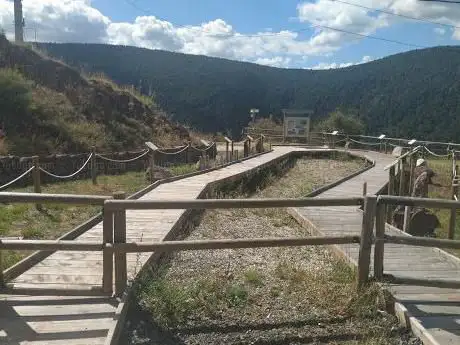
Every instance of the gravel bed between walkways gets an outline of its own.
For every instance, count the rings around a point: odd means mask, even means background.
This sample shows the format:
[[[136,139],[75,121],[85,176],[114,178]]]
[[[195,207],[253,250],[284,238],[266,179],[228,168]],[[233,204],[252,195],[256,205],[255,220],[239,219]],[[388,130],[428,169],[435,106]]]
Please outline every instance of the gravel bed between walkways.
[[[269,248],[183,252],[177,253],[156,278],[145,279],[139,286],[139,310],[131,311],[125,334],[124,344],[247,344],[392,344],[396,345],[419,344],[417,340],[398,327],[395,318],[383,311],[378,310],[374,302],[378,295],[377,291],[368,291],[363,298],[356,298],[353,279],[354,272],[322,246],[287,248]],[[284,210],[276,209],[207,210],[200,224],[187,239],[273,237],[308,236],[308,231],[297,224]],[[322,159],[302,159],[281,178],[271,181],[264,190],[256,192],[252,197],[299,197],[320,186],[334,181],[359,169],[363,163],[358,160],[339,161]]]

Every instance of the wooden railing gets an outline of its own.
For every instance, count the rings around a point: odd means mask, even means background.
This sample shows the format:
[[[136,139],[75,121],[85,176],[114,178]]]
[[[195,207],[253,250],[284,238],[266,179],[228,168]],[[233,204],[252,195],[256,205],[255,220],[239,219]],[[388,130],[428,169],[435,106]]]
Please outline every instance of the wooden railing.
[[[374,240],[373,232],[375,227],[374,273],[377,280],[384,280],[384,244],[389,243],[446,248],[460,248],[460,241],[456,241],[404,236],[385,236],[385,210],[387,205],[396,205],[419,206],[456,209],[460,208],[460,202],[450,200],[426,199],[392,196],[370,196],[350,198],[260,199],[223,199],[155,201],[145,200],[126,200],[124,193],[115,194],[114,197],[15,193],[0,193],[0,202],[18,203],[25,202],[80,204],[103,205],[103,233],[101,242],[53,240],[18,240],[6,239],[0,240],[0,268],[1,266],[1,250],[88,251],[103,251],[103,276],[100,288],[92,291],[92,293],[109,295],[120,295],[126,290],[128,279],[126,254],[132,252],[168,252],[188,250],[206,250],[269,247],[317,245],[328,245],[359,244],[357,286],[359,290],[368,283],[371,259],[371,251]],[[142,242],[127,242],[126,210],[191,209],[268,208],[307,207],[339,207],[341,206],[363,206],[363,215],[360,235],[352,236],[283,238],[255,238],[188,241]],[[423,281],[400,277],[393,277],[389,281],[420,285],[429,284],[439,286],[460,287],[460,282],[452,281]],[[14,293],[15,289],[8,289],[8,282],[5,282],[0,269],[0,285],[5,286],[4,293]],[[65,293],[69,294],[68,288]]]
[[[453,200],[406,197],[382,195],[376,198],[376,208],[375,212],[376,226],[374,258],[374,275],[377,280],[400,284],[428,286],[433,286],[451,288],[460,288],[460,281],[424,279],[417,279],[384,275],[384,247],[385,243],[401,244],[415,246],[442,248],[460,249],[460,241],[456,240],[411,236],[406,234],[402,236],[390,236],[385,234],[386,223],[385,220],[385,211],[387,205],[401,205],[413,207],[417,206],[422,207],[443,208],[450,209],[455,211],[460,208],[460,202]]]

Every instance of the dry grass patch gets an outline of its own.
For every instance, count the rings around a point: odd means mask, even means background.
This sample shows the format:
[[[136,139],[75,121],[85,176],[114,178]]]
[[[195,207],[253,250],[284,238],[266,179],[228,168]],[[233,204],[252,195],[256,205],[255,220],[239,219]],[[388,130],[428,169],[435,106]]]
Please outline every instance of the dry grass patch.
[[[374,285],[361,294],[356,294],[354,270],[322,247],[271,248],[178,252],[170,262],[154,275],[144,276],[136,287],[139,306],[148,316],[147,321],[138,319],[139,311],[131,318],[124,336],[124,343],[201,344],[360,344],[377,345],[380,338],[386,340],[385,344],[410,344],[401,340],[404,332],[398,328],[395,318],[380,310],[385,307],[376,302],[385,300]],[[229,210],[207,210],[200,225],[190,234],[189,239],[224,238],[285,237],[308,235],[308,230],[300,226],[282,210],[233,209]],[[256,192],[252,197],[298,197],[310,192],[316,186],[331,182],[356,170],[361,165],[354,161],[340,162],[312,159],[298,161],[295,168],[280,179],[272,181],[264,190]]]

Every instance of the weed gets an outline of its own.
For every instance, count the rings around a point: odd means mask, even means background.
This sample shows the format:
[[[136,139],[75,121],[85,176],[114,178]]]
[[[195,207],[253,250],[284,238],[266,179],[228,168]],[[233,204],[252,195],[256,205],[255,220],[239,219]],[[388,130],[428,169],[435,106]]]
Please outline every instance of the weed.
[[[245,282],[246,282],[251,285],[258,286],[262,286],[263,284],[263,275],[256,270],[254,269],[250,269],[245,272],[244,275]]]
[[[182,175],[190,173],[195,172],[197,171],[196,166],[195,164],[183,164],[179,165],[171,166],[169,169],[174,176]]]
[[[248,292],[244,286],[240,284],[234,284],[230,286],[229,286],[227,290],[226,296],[227,298],[227,302],[230,307],[240,307],[244,305],[247,301],[248,297]]]

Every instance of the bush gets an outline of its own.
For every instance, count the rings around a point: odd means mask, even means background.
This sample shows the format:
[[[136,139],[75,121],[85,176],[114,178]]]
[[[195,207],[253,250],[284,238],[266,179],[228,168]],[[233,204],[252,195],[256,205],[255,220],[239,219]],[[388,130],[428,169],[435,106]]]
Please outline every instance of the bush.
[[[336,110],[330,114],[326,119],[318,123],[315,127],[315,131],[324,132],[329,132],[337,130],[343,133],[352,135],[363,134],[365,130],[365,125],[359,118],[354,115],[346,114],[340,110]]]

